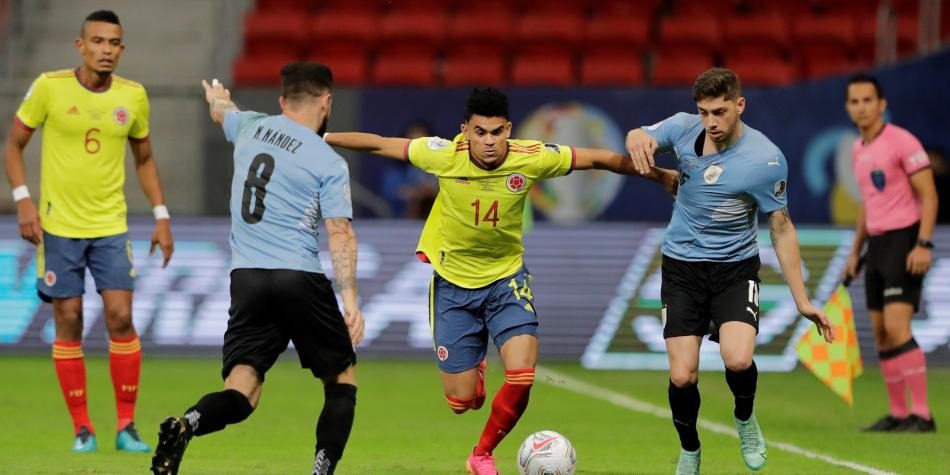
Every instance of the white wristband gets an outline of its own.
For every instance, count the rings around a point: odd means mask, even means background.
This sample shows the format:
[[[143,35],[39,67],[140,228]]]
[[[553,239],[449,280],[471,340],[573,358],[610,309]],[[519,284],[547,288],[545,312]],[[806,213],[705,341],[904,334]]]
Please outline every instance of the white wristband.
[[[30,198],[30,194],[26,185],[20,185],[12,190],[13,197],[15,203],[23,199]]]
[[[330,134],[329,132],[325,132],[323,136],[322,135],[322,139],[326,142],[328,137]]]
[[[155,219],[158,220],[166,219],[170,219],[170,215],[168,210],[165,205],[158,205],[153,208],[153,214]]]

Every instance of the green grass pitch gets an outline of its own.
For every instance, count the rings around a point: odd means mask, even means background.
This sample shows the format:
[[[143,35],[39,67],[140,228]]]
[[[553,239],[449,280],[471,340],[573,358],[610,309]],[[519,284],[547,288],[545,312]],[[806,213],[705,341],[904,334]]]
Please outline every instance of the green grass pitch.
[[[872,368],[856,382],[856,406],[850,409],[807,372],[761,373],[755,411],[770,445],[766,473],[854,473],[849,469],[779,448],[783,443],[839,460],[887,472],[912,473],[947,473],[950,460],[950,369],[935,369],[930,372],[930,397],[940,432],[933,434],[862,434],[857,429],[886,412],[886,396],[878,370]],[[579,452],[578,474],[673,473],[678,452],[677,437],[669,419],[609,402],[603,396],[618,393],[666,409],[667,376],[661,372],[587,371],[572,363],[547,363],[533,390],[529,409],[513,433],[495,450],[501,473],[517,473],[514,456],[521,441],[534,430],[549,429],[565,433]],[[465,460],[479,436],[490,406],[457,417],[444,404],[434,363],[423,361],[388,361],[364,359],[358,367],[359,388],[356,424],[337,474],[463,474]],[[119,474],[146,473],[151,455],[114,452],[115,411],[106,358],[87,357],[90,411],[98,435],[99,451],[94,454],[71,454],[71,426],[49,357],[18,357],[0,356],[4,390],[0,391],[3,429],[0,433],[0,474]],[[315,421],[323,400],[321,385],[287,356],[268,375],[260,407],[246,422],[192,441],[182,465],[182,474],[277,474],[308,473],[312,460]],[[136,423],[145,440],[154,447],[158,423],[167,415],[179,414],[205,393],[220,389],[219,362],[213,358],[197,359],[150,358],[146,353]],[[700,429],[703,446],[703,473],[746,473],[734,436]],[[703,399],[700,417],[731,427],[731,396],[721,373],[702,373],[700,383]],[[490,396],[504,378],[498,360],[490,360],[488,378]],[[577,380],[601,388],[596,396],[578,393],[565,386],[565,382]]]

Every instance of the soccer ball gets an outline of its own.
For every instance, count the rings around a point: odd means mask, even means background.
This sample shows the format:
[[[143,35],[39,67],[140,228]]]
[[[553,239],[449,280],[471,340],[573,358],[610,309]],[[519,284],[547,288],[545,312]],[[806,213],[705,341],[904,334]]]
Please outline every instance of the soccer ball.
[[[562,435],[554,431],[544,430],[530,435],[522,444],[519,450],[517,463],[521,475],[572,475],[576,468],[576,452],[570,441]]]

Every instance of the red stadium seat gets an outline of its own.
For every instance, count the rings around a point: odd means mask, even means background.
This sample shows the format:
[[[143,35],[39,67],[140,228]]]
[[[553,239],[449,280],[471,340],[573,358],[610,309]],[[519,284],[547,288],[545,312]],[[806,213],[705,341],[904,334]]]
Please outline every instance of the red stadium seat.
[[[646,17],[627,17],[615,16],[613,17],[596,17],[586,22],[584,29],[584,41],[585,49],[602,45],[608,45],[636,49],[644,49],[650,40],[650,19]]]
[[[481,13],[480,9],[472,8],[462,8],[449,20],[448,37],[450,44],[449,48],[453,48],[460,44],[483,43],[483,48],[501,48],[509,46],[513,39],[515,23],[515,14],[510,10],[491,10],[494,12],[491,21],[481,21],[480,17]]]
[[[381,16],[376,10],[371,8],[335,9],[324,8],[311,22],[311,34],[314,42],[331,41],[352,41],[367,45],[371,45],[376,38]]]
[[[523,0],[522,2],[522,10],[526,16],[539,15],[556,15],[576,17],[584,17],[587,13],[591,0]],[[599,0],[592,0],[595,4]]]
[[[795,22],[792,29],[792,40],[797,48],[813,46],[817,48],[824,47],[849,50],[854,46],[856,39],[855,27],[851,15],[840,15],[812,16],[799,17]]]
[[[406,41],[421,42],[436,45],[444,40],[448,17],[442,11],[416,10],[399,10],[386,15],[379,26],[381,41]]]
[[[642,0],[638,1],[622,0],[600,0],[592,2],[593,18],[605,18],[618,17],[629,18],[634,17],[652,21],[658,6],[662,0]]]
[[[447,86],[475,86],[500,85],[507,82],[506,71],[506,56],[503,52],[484,45],[472,45],[467,47],[463,46],[450,49],[444,62],[443,84]]]
[[[274,86],[280,84],[280,71],[283,66],[298,59],[295,56],[283,55],[266,54],[258,56],[240,58],[233,66],[233,77],[236,86]]]
[[[564,48],[556,49],[549,49],[537,47],[524,49],[513,58],[512,75],[512,84],[519,86],[564,86],[576,83],[574,70],[573,55],[571,51]]]
[[[777,14],[764,14],[752,16],[730,16],[725,19],[723,31],[723,41],[729,45],[725,52],[732,58],[776,57],[785,55],[788,47],[788,33],[787,22]]]
[[[685,50],[661,50],[657,57],[653,70],[652,81],[654,85],[666,86],[675,85],[692,85],[699,75],[715,65],[713,56],[705,51]]]
[[[313,3],[309,0],[257,0],[255,10],[259,12],[265,12],[270,13],[277,12],[286,13],[309,14],[312,8]]]
[[[306,16],[289,16],[279,13],[267,13],[255,12],[245,17],[244,26],[244,55],[249,56],[255,56],[267,54],[278,54],[299,57],[309,37]]]
[[[363,45],[348,41],[323,41],[314,43],[308,60],[328,65],[331,68],[335,85],[352,86],[365,84],[369,82],[369,68],[368,53]]]
[[[726,63],[725,65],[737,73],[743,85],[756,86],[782,86],[790,84],[796,79],[795,67],[791,63],[779,58],[766,58],[761,58],[740,60]]]
[[[388,9],[390,13],[405,12],[431,12],[438,13],[443,15],[447,14],[452,5],[452,1],[438,0],[387,0],[383,3]]]
[[[583,20],[581,16],[573,16],[554,13],[545,13],[533,14],[529,13],[522,16],[516,27],[517,32],[516,36],[519,44],[546,43],[558,43],[564,48],[573,48],[578,44],[582,36]]]
[[[432,86],[436,84],[435,68],[437,55],[434,46],[420,43],[393,43],[380,46],[374,67],[374,83],[378,85],[397,86]]]
[[[820,56],[812,56],[802,61],[801,71],[804,79],[813,79],[852,73],[862,68],[862,64],[847,57],[837,59]]]
[[[605,47],[596,49],[585,50],[581,66],[581,84],[588,86],[619,86],[642,85],[644,81],[642,50],[638,51],[627,48],[616,48]]]
[[[661,48],[675,48],[695,50],[702,50],[709,53],[714,53],[718,51],[721,38],[718,22],[712,21],[708,18],[696,16],[679,16],[667,19],[661,23],[659,36]]]

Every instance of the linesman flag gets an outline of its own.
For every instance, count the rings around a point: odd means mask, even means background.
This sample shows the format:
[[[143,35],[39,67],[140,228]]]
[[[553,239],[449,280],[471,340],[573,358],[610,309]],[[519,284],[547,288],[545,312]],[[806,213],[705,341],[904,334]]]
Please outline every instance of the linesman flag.
[[[834,342],[828,344],[819,334],[816,326],[812,326],[802,337],[796,345],[798,356],[803,365],[812,371],[814,375],[847,403],[853,406],[852,380],[863,374],[863,364],[860,354],[855,327],[851,297],[844,283],[839,285],[825,304],[824,310],[833,327],[836,338]]]

